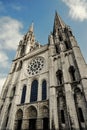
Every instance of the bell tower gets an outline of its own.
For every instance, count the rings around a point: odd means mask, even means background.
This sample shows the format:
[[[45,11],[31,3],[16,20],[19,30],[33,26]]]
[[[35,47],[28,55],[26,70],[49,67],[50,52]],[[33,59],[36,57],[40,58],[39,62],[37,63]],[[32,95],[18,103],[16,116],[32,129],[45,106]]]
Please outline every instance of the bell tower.
[[[50,105],[50,115],[51,115],[50,119],[51,125],[51,130],[53,126],[52,123],[53,122],[56,130],[57,128],[57,119],[59,123],[58,127],[58,130],[65,129],[73,129],[77,130],[82,129],[86,129],[87,127],[87,121],[86,123],[87,118],[86,114],[87,110],[87,103],[86,105],[87,97],[87,84],[86,86],[87,79],[86,74],[87,76],[87,66],[82,55],[79,47],[76,41],[74,35],[73,37],[72,31],[69,26],[66,25],[56,11],[55,16],[53,30],[53,32],[50,37],[51,37],[49,41],[49,46],[51,53],[50,57],[51,61],[50,60],[50,65],[52,64],[50,71],[50,99],[49,97]],[[55,112],[58,113],[58,119],[56,116]],[[53,54],[52,56],[52,52],[54,52]],[[85,71],[84,73],[84,69],[85,67]],[[57,106],[56,104],[57,101]],[[84,127],[83,125],[84,123]]]

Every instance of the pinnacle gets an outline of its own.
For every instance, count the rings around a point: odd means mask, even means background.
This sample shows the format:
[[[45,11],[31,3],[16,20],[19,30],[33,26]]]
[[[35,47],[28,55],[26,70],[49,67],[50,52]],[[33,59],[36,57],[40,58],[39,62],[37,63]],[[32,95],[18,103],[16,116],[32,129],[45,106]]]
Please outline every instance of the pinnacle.
[[[61,18],[57,12],[56,10],[55,14],[54,25],[53,32],[57,32],[59,28],[65,28],[66,26],[66,25]]]
[[[29,29],[29,32],[34,32],[34,24],[33,21]]]
[[[55,19],[54,23],[55,21],[58,25],[59,26],[63,28],[66,26],[66,25],[62,19],[56,11],[55,14]]]

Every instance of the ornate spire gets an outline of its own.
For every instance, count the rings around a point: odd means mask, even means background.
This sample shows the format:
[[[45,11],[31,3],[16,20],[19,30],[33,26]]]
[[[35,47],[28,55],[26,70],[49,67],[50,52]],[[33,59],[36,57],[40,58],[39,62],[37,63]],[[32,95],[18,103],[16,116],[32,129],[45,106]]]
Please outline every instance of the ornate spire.
[[[66,25],[56,11],[55,14],[54,25],[53,32],[57,32],[59,28],[65,28]]]
[[[34,32],[34,26],[33,21],[29,29],[29,32]]]

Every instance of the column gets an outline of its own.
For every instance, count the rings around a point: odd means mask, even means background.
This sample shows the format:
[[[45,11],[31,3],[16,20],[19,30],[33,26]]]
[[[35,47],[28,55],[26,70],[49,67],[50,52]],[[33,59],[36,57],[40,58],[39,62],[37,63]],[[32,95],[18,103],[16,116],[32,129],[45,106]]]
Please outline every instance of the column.
[[[28,80],[27,85],[26,96],[25,103],[29,103],[30,101],[31,88],[31,80],[30,79],[26,79]]]
[[[42,77],[41,79],[39,75],[38,82],[38,96],[37,100],[40,101],[42,100]]]
[[[87,65],[84,59],[80,50],[79,46],[78,46],[76,41],[75,38],[71,37],[70,39],[72,46],[72,47],[74,54],[75,59],[78,67],[81,78],[82,83],[83,87],[86,100],[87,102]]]
[[[66,99],[67,111],[69,115],[69,119],[70,127],[71,127],[75,130],[79,130],[79,125],[76,111],[74,99],[72,89],[69,81],[70,77],[69,79],[69,74],[68,70],[69,66],[68,56],[65,57],[63,53],[61,54],[62,60],[62,66],[63,70],[64,82],[65,95]],[[71,124],[70,122],[71,119]]]
[[[50,95],[50,99],[49,103],[50,113],[49,112],[50,116],[50,129],[52,129],[52,125],[54,121],[55,129],[58,130],[59,129],[58,122],[58,116],[57,103],[56,89],[55,87],[56,87],[55,83],[56,75],[54,68],[53,58],[51,56],[49,59],[49,71],[50,69],[49,74],[49,78],[50,92],[49,91]]]
[[[43,124],[42,120],[42,116],[41,113],[42,115],[41,108],[39,101],[38,104],[37,115],[38,113],[36,123],[36,129],[38,130],[42,130],[43,129],[43,125],[42,122]]]

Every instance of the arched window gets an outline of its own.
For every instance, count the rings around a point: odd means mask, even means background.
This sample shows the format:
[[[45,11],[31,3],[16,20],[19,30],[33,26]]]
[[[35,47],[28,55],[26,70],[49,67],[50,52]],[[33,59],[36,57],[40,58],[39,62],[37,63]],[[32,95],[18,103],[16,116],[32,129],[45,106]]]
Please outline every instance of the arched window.
[[[80,121],[83,122],[84,122],[84,120],[83,113],[81,108],[78,108]]]
[[[35,79],[32,83],[31,87],[31,91],[30,102],[38,101],[37,100],[38,88],[38,81],[36,80]]]
[[[23,88],[22,92],[21,103],[24,103],[25,102],[26,92],[26,84]]]
[[[22,61],[20,61],[19,65],[19,69],[23,68],[22,67]]]
[[[42,83],[42,100],[46,100],[47,94],[47,84],[45,79]]]
[[[75,81],[76,80],[75,75],[75,68],[72,66],[69,67],[69,72],[71,76],[72,81]]]
[[[58,53],[59,55],[60,51],[60,47],[57,43],[55,46],[57,54]]]
[[[25,45],[21,45],[20,57],[21,55],[22,57],[25,53],[25,50],[26,46]]]
[[[61,35],[59,35],[59,40],[62,41],[63,39]]]
[[[59,86],[60,85],[63,83],[63,75],[62,70],[58,70],[56,73],[57,78]]]
[[[70,43],[66,41],[64,42],[67,50],[70,49],[70,44],[69,46]]]

